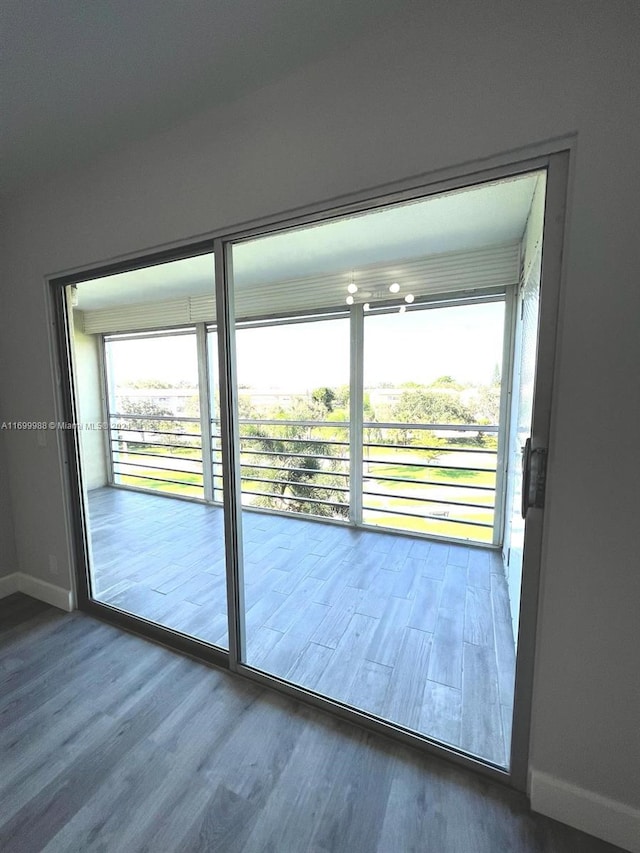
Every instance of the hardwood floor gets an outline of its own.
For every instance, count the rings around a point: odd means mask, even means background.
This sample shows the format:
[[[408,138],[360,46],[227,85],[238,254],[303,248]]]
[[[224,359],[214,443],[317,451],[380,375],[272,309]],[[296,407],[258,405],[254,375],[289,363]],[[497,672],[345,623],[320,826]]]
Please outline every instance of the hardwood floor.
[[[18,594],[0,600],[0,804],[0,849],[5,853],[197,853],[427,853],[615,853],[616,848],[529,811],[523,796],[440,761],[423,756],[218,669],[211,668],[78,612],[68,614]]]
[[[262,513],[243,512],[247,664],[378,715],[503,766],[508,766],[515,658],[506,585],[500,558],[489,550],[363,530]],[[96,599],[226,648],[227,644],[222,510],[215,507],[105,487],[88,495]]]

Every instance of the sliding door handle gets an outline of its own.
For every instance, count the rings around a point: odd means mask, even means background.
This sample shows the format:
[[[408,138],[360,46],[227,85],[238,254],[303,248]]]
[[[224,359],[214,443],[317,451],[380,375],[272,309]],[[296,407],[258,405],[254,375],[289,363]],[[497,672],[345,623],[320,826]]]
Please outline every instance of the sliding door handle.
[[[542,508],[544,504],[546,481],[546,448],[531,448],[531,439],[528,437],[522,450],[522,475],[521,512],[522,518],[526,518],[528,509],[532,507]]]

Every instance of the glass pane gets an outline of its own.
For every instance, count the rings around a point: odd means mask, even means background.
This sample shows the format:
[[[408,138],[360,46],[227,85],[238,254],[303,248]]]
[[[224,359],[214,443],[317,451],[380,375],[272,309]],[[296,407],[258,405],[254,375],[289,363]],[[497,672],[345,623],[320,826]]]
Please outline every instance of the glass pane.
[[[504,301],[389,313],[366,312],[364,322],[364,425],[363,521],[371,525],[491,544],[493,540],[504,321]]]
[[[201,432],[208,419],[208,398],[214,406],[213,381],[199,362],[204,348],[198,343],[198,334],[205,336],[204,327],[170,328],[167,318],[180,315],[180,305],[188,306],[191,296],[208,297],[203,319],[215,319],[213,255],[205,255],[79,283],[72,294],[73,346],[76,400],[83,427],[81,434],[81,463],[90,550],[90,591],[93,599],[179,632],[227,649],[226,587],[222,493],[212,494],[212,475],[208,468],[209,438]]]
[[[497,470],[506,287],[518,284],[523,235],[539,175],[531,175],[253,238],[232,245],[242,482],[246,664],[503,767],[508,765],[514,646],[509,626],[506,576],[496,532],[505,521],[496,514]]]
[[[349,472],[349,327],[348,318],[318,320],[238,329],[236,336],[240,423],[243,506],[265,509],[308,517],[348,518]]]
[[[106,373],[108,380],[114,483],[159,491],[168,494],[204,498],[196,335],[195,330],[185,334],[162,333],[150,337],[110,336],[105,340]]]

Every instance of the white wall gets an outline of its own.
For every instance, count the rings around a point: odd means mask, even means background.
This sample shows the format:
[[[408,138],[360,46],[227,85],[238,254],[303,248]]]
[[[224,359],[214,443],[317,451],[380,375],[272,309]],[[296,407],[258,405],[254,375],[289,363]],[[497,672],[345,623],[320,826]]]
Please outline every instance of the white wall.
[[[637,282],[640,267],[638,158],[640,118],[638,106],[640,5],[633,0],[518,3],[433,0],[411,25],[392,28],[252,95],[15,199],[10,210],[3,273],[9,295],[0,322],[1,352],[5,365],[0,392],[16,419],[52,416],[54,389],[49,364],[43,275],[204,233],[212,229],[434,169],[460,164],[575,131],[578,135],[573,174],[551,449],[538,650],[534,691],[531,765],[534,783],[534,804],[630,847],[640,808],[638,707],[639,611],[637,446],[640,289]],[[19,561],[22,571],[47,578],[47,553],[68,561],[61,502],[61,470],[56,446],[36,449],[35,436],[25,433],[10,436],[10,470]]]
[[[102,386],[99,363],[99,351],[100,341],[98,335],[87,335],[76,321],[74,312],[73,343],[79,414],[82,425],[100,424],[104,421],[101,390]],[[106,456],[108,449],[107,432],[97,429],[84,429],[80,432],[84,487],[88,490],[106,485],[108,479]]]
[[[6,461],[6,445],[4,431],[0,431],[0,579],[9,575],[17,571],[17,558],[13,525],[13,515],[10,496],[8,471]],[[0,598],[5,591],[0,580]],[[2,411],[0,411],[0,425],[4,419]],[[6,593],[14,590],[7,586]]]

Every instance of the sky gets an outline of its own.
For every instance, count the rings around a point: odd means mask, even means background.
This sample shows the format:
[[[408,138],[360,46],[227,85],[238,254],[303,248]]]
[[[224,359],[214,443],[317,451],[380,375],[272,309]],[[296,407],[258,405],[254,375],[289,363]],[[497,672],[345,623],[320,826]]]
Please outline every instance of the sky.
[[[403,315],[395,314],[373,315],[365,319],[364,371],[365,387],[374,387],[383,382],[398,384],[409,381],[428,384],[440,376],[447,375],[462,383],[484,384],[490,382],[496,365],[501,366],[502,360],[504,313],[504,303],[500,302],[409,312]]]
[[[374,387],[382,383],[398,384],[409,381],[428,384],[439,376],[448,375],[463,383],[489,383],[496,365],[501,365],[504,316],[504,302],[482,304],[387,314],[365,314],[364,374],[366,387]],[[260,390],[303,391],[322,386],[337,386],[349,383],[349,326],[347,318],[286,325],[238,330],[236,338],[238,384]],[[121,341],[110,347],[113,366],[121,384],[138,379],[162,379],[173,382],[186,381],[197,385],[196,335]]]

